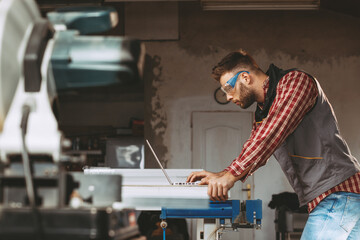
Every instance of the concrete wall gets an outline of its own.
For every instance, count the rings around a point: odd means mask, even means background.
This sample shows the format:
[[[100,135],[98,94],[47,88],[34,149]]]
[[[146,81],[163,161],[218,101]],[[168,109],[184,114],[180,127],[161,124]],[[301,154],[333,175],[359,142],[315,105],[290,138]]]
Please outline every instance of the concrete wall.
[[[265,71],[271,62],[283,68],[298,67],[312,73],[319,81],[331,102],[337,115],[341,131],[354,155],[360,160],[360,133],[357,125],[360,115],[358,104],[360,100],[360,83],[358,73],[360,66],[360,19],[335,13],[318,11],[313,12],[295,11],[202,11],[197,3],[180,3],[179,8],[179,19],[180,39],[176,41],[146,42],[148,66],[145,73],[146,91],[145,100],[146,136],[153,141],[168,168],[191,168],[191,113],[195,111],[243,111],[232,104],[223,106],[216,103],[213,98],[213,92],[219,86],[210,76],[212,67],[229,52],[242,48],[250,52]],[[267,206],[272,194],[291,190],[275,160],[271,159],[267,165],[255,173],[255,198],[263,198],[264,218],[263,230],[256,232],[256,239],[275,239],[273,210],[270,210]],[[154,161],[147,158],[146,167],[157,167]]]

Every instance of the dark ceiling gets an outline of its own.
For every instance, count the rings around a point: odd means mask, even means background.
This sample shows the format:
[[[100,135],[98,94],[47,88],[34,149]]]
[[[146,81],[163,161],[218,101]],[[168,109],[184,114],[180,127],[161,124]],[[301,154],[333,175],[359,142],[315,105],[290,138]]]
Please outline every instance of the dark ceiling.
[[[358,0],[320,0],[320,8],[323,10],[327,10],[331,11],[345,14],[357,17],[360,17],[360,1]]]
[[[353,16],[360,17],[360,0],[320,0],[320,9],[323,10],[335,12]],[[109,5],[117,3],[112,2],[107,2],[104,0],[36,0],[42,9],[53,9],[59,7],[78,5],[102,5],[104,4]],[[150,0],[144,0],[148,2],[152,0]]]

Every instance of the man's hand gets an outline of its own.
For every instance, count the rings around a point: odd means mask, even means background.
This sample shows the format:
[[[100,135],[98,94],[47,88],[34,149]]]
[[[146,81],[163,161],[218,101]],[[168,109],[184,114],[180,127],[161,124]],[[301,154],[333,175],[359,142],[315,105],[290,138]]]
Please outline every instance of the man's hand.
[[[201,180],[202,181],[198,184],[201,185],[208,185],[208,196],[209,194],[211,200],[216,201],[224,201],[228,199],[228,193],[229,189],[231,189],[236,181],[240,179],[240,177],[236,177],[234,176],[229,172],[224,171],[216,173],[205,171],[201,171],[199,172],[194,172],[189,175],[187,179],[187,182],[193,182]]]
[[[200,184],[201,185],[207,185],[210,179],[212,178],[221,176],[225,174],[226,172],[224,171],[216,173],[211,172],[207,171],[200,171],[198,172],[192,172],[188,177],[186,181],[187,182],[192,182],[201,181]]]
[[[235,183],[239,178],[234,176],[229,172],[227,172],[221,176],[212,178],[208,181],[208,196],[209,194],[211,200],[216,201],[224,201],[228,199],[228,191],[233,187]]]

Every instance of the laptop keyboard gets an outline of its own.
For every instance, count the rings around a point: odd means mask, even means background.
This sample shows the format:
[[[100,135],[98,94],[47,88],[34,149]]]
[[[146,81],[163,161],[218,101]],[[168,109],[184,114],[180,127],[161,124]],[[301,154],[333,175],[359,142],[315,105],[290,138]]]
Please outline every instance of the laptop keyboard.
[[[173,185],[198,185],[198,182],[174,182]]]

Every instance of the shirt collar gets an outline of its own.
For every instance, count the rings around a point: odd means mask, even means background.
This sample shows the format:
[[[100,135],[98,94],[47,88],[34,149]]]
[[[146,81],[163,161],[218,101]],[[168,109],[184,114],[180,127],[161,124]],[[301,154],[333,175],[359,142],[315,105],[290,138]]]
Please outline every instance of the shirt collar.
[[[265,99],[266,99],[266,95],[269,88],[269,75],[265,80],[262,87],[263,88],[264,98]],[[258,103],[258,105],[262,110],[263,106],[263,103]]]

